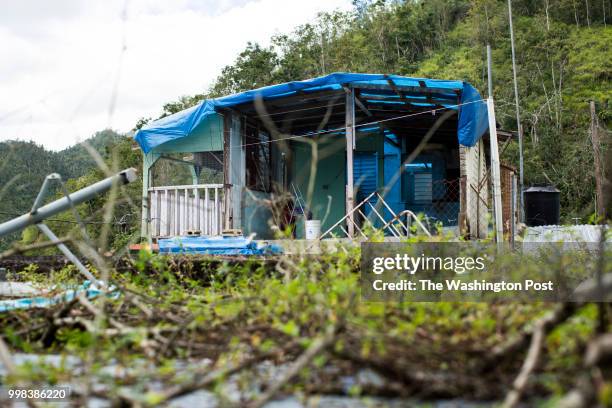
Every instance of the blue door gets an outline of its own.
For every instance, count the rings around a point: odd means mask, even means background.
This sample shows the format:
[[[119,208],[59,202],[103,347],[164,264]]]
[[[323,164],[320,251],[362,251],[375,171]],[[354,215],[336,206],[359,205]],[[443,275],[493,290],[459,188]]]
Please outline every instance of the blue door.
[[[361,202],[377,189],[378,181],[378,165],[377,154],[374,152],[355,152],[354,157],[354,166],[353,173],[355,188],[357,192],[356,198],[357,200],[357,204]]]

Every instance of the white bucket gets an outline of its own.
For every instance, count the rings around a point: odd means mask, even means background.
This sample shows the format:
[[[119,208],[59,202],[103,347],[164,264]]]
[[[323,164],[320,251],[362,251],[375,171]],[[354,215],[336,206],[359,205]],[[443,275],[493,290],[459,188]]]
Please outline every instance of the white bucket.
[[[321,231],[321,221],[319,220],[306,220],[305,223],[305,239],[310,240],[318,239],[320,235]]]

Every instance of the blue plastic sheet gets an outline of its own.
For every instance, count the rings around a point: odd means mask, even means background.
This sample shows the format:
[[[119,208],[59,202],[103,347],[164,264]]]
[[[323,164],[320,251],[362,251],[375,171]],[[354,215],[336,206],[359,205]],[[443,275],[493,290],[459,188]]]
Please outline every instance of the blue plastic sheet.
[[[261,256],[278,254],[282,253],[282,249],[275,245],[258,245],[255,241],[242,237],[190,237],[177,237],[165,239],[160,239],[158,242],[160,253],[181,253],[196,254],[219,255],[257,255]]]
[[[0,312],[3,312],[18,309],[41,308],[46,308],[61,303],[66,303],[75,299],[79,294],[83,293],[87,298],[92,299],[104,293],[99,289],[92,285],[90,281],[86,281],[82,284],[74,289],[68,289],[58,294],[49,297],[41,296],[6,300],[0,301]],[[115,297],[119,296],[119,292],[114,290],[111,286],[109,290],[109,297]]]
[[[458,140],[460,144],[468,147],[473,146],[488,128],[486,105],[477,90],[467,82],[406,77],[393,75],[346,73],[334,73],[323,77],[274,85],[214,99],[205,100],[193,107],[147,124],[138,131],[135,138],[145,153],[164,143],[189,136],[209,116],[216,113],[217,108],[230,108],[237,105],[253,101],[257,98],[268,100],[294,95],[298,92],[311,92],[340,89],[344,85],[375,85],[388,86],[387,80],[391,79],[396,85],[404,87],[409,86],[420,87],[411,92],[405,94],[413,98],[423,98],[423,103],[416,102],[421,106],[435,106],[426,102],[427,88],[448,89],[448,97],[452,100],[456,100],[456,92],[460,93],[460,107],[453,103],[443,106],[459,111]]]

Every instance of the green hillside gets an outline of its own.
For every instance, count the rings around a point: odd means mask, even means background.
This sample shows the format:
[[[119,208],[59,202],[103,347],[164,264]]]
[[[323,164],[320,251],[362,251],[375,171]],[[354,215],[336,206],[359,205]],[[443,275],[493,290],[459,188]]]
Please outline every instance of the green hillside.
[[[65,181],[82,177],[96,169],[96,164],[93,158],[88,152],[83,143],[75,145],[59,152],[48,151],[33,142],[15,141],[0,142],[0,216],[0,221],[4,221],[26,212],[30,209],[44,179],[49,173],[59,173]],[[112,130],[104,130],[97,133],[85,142],[104,157],[108,156],[107,152],[111,147],[124,138]],[[19,235],[0,238],[0,248],[4,247]],[[57,190],[57,183],[49,195],[52,196]]]

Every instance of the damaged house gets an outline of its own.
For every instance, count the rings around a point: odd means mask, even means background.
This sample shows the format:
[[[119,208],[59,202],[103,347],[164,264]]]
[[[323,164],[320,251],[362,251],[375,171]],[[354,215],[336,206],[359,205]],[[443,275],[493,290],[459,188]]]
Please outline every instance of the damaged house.
[[[319,220],[322,237],[358,237],[367,223],[394,235],[410,234],[408,225],[416,213],[425,226],[435,224],[473,238],[484,237],[488,232],[490,196],[484,137],[488,137],[487,107],[478,91],[467,82],[414,78],[392,75],[335,73],[318,78],[275,85],[218,98],[201,101],[198,105],[147,124],[134,136],[144,153],[143,183],[142,236],[152,239],[188,235],[214,236],[230,230],[263,239],[273,238],[276,231],[290,227],[297,238],[304,238],[304,219]],[[180,166],[188,176],[180,182],[169,182],[163,173]]]

